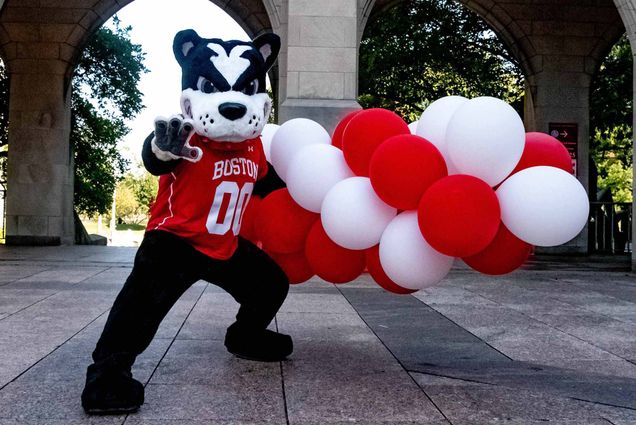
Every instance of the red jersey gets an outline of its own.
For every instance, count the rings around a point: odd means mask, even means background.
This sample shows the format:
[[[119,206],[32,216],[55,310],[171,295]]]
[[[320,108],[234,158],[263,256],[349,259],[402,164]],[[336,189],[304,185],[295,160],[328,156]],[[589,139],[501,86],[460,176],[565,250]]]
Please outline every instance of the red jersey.
[[[146,230],[163,230],[176,234],[189,242],[195,249],[215,259],[227,259],[233,255],[238,243],[237,237],[239,233],[241,222],[255,183],[259,177],[267,174],[267,163],[260,138],[251,139],[240,143],[229,143],[210,141],[195,134],[190,138],[189,143],[202,149],[203,154],[200,160],[194,163],[186,160],[181,160],[173,171],[160,177],[157,198],[150,212],[150,218]]]

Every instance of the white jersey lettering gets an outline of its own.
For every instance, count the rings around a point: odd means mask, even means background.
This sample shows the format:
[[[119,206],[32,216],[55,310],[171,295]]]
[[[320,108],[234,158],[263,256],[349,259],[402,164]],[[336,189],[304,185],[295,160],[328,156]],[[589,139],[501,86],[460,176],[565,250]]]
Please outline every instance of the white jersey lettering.
[[[255,179],[258,175],[258,164],[249,159],[243,158],[233,158],[215,162],[214,165],[213,180],[234,175],[244,175]]]
[[[213,180],[215,180],[223,176],[223,161],[219,161],[214,164],[214,169]]]

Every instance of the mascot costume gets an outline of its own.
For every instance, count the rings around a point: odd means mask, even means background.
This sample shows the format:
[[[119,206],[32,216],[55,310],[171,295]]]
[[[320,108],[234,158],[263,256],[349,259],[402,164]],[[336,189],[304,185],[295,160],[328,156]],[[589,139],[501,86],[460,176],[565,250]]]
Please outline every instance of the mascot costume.
[[[267,174],[268,167],[259,136],[270,114],[272,103],[265,90],[266,73],[275,61],[280,49],[280,38],[273,34],[265,34],[250,42],[200,38],[194,30],[184,30],[175,35],[173,48],[175,56],[182,69],[181,115],[155,119],[155,130],[144,142],[142,154],[145,167],[153,174],[160,176],[159,189],[144,239],[137,252],[132,271],[116,299],[92,356],[94,363],[88,367],[86,383],[82,396],[82,405],[87,413],[120,413],[136,411],[144,401],[144,386],[132,377],[131,369],[136,357],[148,347],[164,317],[179,298],[192,284],[201,279],[219,286],[228,292],[240,305],[236,320],[226,331],[225,345],[229,352],[239,357],[261,361],[279,361],[291,354],[293,347],[291,337],[267,329],[286,297],[289,285],[287,276],[268,255],[248,241],[238,236],[243,214],[258,180]],[[264,183],[259,184],[272,189],[278,184],[272,169]]]

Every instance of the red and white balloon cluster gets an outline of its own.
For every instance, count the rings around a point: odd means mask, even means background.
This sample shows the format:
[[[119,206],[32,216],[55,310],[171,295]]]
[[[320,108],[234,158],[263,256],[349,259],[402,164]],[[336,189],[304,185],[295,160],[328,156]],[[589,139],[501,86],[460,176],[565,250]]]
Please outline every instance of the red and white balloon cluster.
[[[560,142],[546,134],[525,132],[522,121],[513,108],[501,100],[489,97],[470,99],[452,96],[437,100],[427,108],[416,125],[409,126],[397,115],[382,108],[352,112],[339,123],[332,138],[318,123],[307,119],[293,119],[280,126],[267,125],[262,138],[268,158],[288,187],[274,192],[261,201],[251,201],[244,219],[244,236],[259,242],[285,270],[293,283],[305,281],[315,274],[332,283],[344,283],[356,278],[366,269],[383,288],[396,293],[409,293],[439,283],[450,270],[455,258],[461,258],[475,270],[489,274],[505,274],[521,266],[529,256],[532,246],[555,246],[567,242],[579,233],[587,221],[589,206],[586,191],[573,175],[570,155]]]

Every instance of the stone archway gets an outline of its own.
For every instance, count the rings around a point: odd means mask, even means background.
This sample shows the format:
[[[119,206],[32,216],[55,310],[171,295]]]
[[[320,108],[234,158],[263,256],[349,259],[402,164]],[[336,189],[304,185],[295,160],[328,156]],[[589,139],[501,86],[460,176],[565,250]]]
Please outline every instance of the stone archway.
[[[589,92],[593,76],[610,48],[624,32],[624,27],[618,10],[612,0],[600,0],[591,5],[578,5],[574,2],[564,0],[556,1],[543,0],[539,1],[456,0],[471,9],[484,19],[499,36],[519,62],[527,81],[525,121],[527,130],[548,132],[551,124],[566,123],[575,125],[578,130],[577,176],[586,189],[589,184]],[[374,17],[400,0],[367,0],[361,2],[361,12],[359,16],[359,35],[361,35],[367,19]],[[587,253],[587,232],[583,232],[578,238],[564,247],[559,247],[559,252]],[[633,4],[630,10],[632,16],[636,15]]]
[[[7,204],[7,227],[6,240],[8,244],[24,244],[50,245],[74,243],[73,211],[73,170],[69,146],[70,124],[70,81],[75,63],[89,36],[116,12],[134,0],[80,0],[62,3],[54,0],[44,0],[37,2],[24,2],[20,0],[5,0],[0,15],[0,51],[5,58],[11,81],[9,142],[10,150],[8,169],[9,190]],[[272,30],[272,22],[279,23],[278,10],[270,1],[252,0],[211,0],[236,20],[252,36]],[[276,12],[270,20],[270,11]]]
[[[69,111],[67,94],[73,61],[87,36],[120,8],[133,0],[75,0],[71,2],[0,0],[0,49],[5,57],[12,79],[9,177],[11,182],[7,212],[9,243],[72,243],[72,177],[68,147]],[[592,78],[605,54],[626,28],[633,44],[636,36],[636,0],[597,0],[593,2],[578,2],[570,0],[456,0],[461,2],[484,18],[501,37],[520,62],[528,82],[527,130],[547,131],[551,122],[575,123],[578,127],[578,155],[581,160],[579,177],[586,186],[588,177],[589,89]],[[304,0],[212,0],[243,25],[250,36],[270,29],[282,35],[283,43],[278,63],[279,111],[281,121],[296,117],[311,117],[331,129],[343,113],[357,107],[357,55],[359,40],[367,20],[398,0],[327,0],[319,2]],[[569,248],[575,252],[583,252],[588,244],[584,237]]]

